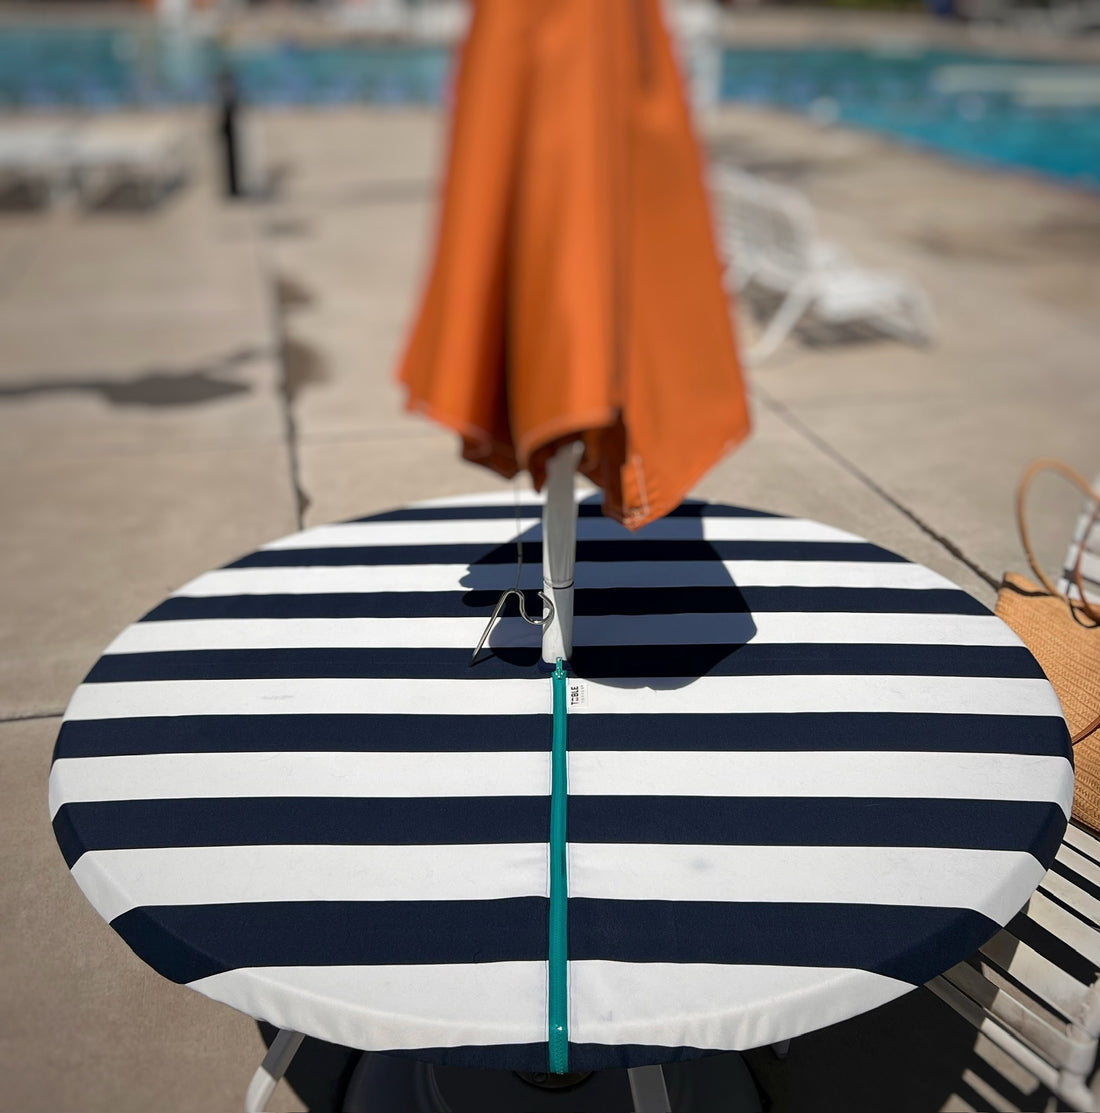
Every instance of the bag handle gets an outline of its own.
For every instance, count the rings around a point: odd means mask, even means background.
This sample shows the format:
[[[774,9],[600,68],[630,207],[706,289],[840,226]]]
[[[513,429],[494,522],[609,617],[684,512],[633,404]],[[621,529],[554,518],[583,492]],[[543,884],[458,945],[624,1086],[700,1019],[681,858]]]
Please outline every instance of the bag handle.
[[[1085,542],[1100,516],[1100,499],[1089,519],[1082,536],[1074,571],[1074,581],[1078,589],[1083,607],[1088,615],[1100,623],[1100,618],[1093,607],[1087,601],[1083,584],[1081,568],[1085,547]],[[1076,744],[1090,735],[1100,727],[1100,714],[1095,719],[1071,738],[1071,745]],[[1092,491],[1092,497],[1097,498],[1096,493]]]
[[[1021,478],[1016,495],[1017,522],[1022,544],[1029,564],[1033,572],[1050,594],[1067,602],[1072,607],[1075,601],[1057,591],[1040,566],[1032,548],[1026,520],[1026,497],[1033,479],[1042,471],[1053,471],[1061,475],[1097,504],[1089,518],[1081,537],[1072,578],[1079,592],[1081,609],[1094,621],[1100,624],[1100,611],[1087,600],[1083,584],[1082,567],[1086,540],[1100,517],[1100,497],[1079,472],[1061,461],[1051,458],[1040,458],[1030,464]],[[1100,727],[1100,715],[1071,738],[1071,744],[1075,745],[1090,735]]]
[[[1061,475],[1075,486],[1088,498],[1097,504],[1087,523],[1080,542],[1072,579],[1078,589],[1081,609],[1095,622],[1100,623],[1100,610],[1090,603],[1085,594],[1081,569],[1085,552],[1085,543],[1100,514],[1100,495],[1078,471],[1061,461],[1051,458],[1041,458],[1034,461],[1028,466],[1020,480],[1016,496],[1016,508],[1017,522],[1021,540],[1030,568],[1041,583],[1051,595],[1073,603],[1068,596],[1058,592],[1041,567],[1032,548],[1026,518],[1026,497],[1032,482],[1036,475],[1044,471],[1053,471]]]

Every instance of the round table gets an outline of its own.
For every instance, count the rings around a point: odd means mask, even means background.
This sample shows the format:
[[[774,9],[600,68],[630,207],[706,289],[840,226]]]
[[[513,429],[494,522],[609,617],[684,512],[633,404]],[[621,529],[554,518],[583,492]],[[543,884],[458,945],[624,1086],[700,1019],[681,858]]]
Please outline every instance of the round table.
[[[575,648],[568,706],[568,1014],[570,1071],[632,1066],[770,1044],[844,1019],[897,997],[968,956],[1023,906],[1054,857],[1070,811],[1073,767],[1057,698],[1026,647],[980,603],[932,571],[828,525],[696,501],[634,535],[604,517],[591,497],[579,505]],[[78,885],[126,942],[161,974],[279,1026],[355,1048],[404,1052],[433,1063],[546,1071],[551,680],[538,668],[540,631],[507,611],[474,666],[469,657],[497,597],[515,581],[517,530],[532,607],[542,571],[536,496],[503,494],[430,501],[350,523],[307,529],[195,580],[120,634],[72,698],[57,744],[49,791],[56,835]]]

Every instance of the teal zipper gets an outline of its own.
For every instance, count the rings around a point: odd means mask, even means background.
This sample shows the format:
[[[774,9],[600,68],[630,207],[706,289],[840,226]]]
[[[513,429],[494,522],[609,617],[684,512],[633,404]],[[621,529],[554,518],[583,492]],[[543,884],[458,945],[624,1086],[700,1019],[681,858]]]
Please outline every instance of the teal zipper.
[[[552,677],[553,693],[553,723],[550,843],[549,951],[548,976],[548,1055],[550,1072],[558,1074],[568,1073],[567,866],[566,862],[567,770],[567,674],[559,657]]]

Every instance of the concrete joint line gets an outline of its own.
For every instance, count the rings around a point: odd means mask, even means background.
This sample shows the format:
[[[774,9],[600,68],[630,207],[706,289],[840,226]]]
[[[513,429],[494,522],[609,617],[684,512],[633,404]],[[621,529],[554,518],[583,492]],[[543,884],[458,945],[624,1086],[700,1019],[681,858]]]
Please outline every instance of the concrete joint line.
[[[64,714],[63,710],[54,710],[56,711],[37,712],[7,716],[0,715],[0,724],[29,721],[45,720],[57,718],[61,718]]]
[[[284,441],[287,452],[289,477],[293,499],[296,529],[300,531],[304,526],[304,513],[310,501],[302,485],[299,446],[299,436],[293,407],[286,354],[288,339],[284,314],[278,298],[277,277],[273,269],[263,230],[257,227],[256,236],[258,269],[267,304],[267,314],[275,352],[278,371],[277,389],[283,424]]]
[[[1000,585],[1000,580],[991,575],[949,538],[935,529],[915,512],[883,488],[851,461],[816,433],[784,405],[755,383],[753,393],[766,407],[793,430],[828,456],[869,489],[896,509],[927,535],[996,591]]]

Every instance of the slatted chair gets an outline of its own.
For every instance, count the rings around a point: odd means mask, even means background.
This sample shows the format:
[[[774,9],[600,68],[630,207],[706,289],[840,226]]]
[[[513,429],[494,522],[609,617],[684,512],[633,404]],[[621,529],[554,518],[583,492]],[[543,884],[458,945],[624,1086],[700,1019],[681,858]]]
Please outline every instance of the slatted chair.
[[[1100,1110],[1100,1073],[1093,1080],[1100,1041],[1100,839],[1080,825],[1071,822],[1054,864],[1024,910],[974,956],[928,983],[930,989],[1074,1110]],[[1100,603],[1100,523],[1089,530],[1092,506],[1082,513],[1064,562],[1065,571],[1057,589],[1077,595],[1070,581],[1081,543],[1085,544],[1082,573],[1087,598]]]
[[[1075,598],[1079,596],[1077,587],[1073,580],[1073,570],[1076,564],[1079,546],[1083,541],[1085,548],[1081,563],[1082,581],[1087,599],[1094,603],[1100,603],[1100,522],[1094,522],[1092,516],[1093,506],[1084,508],[1078,519],[1073,540],[1069,546],[1063,564],[1063,573],[1057,585],[1058,589]],[[1100,490],[1100,475],[1093,482],[1094,489]]]
[[[860,326],[916,345],[930,342],[933,331],[932,312],[925,292],[906,277],[862,266],[835,245],[819,238],[813,208],[805,197],[793,189],[724,165],[714,174],[713,191],[723,251],[729,263],[728,276],[739,293],[755,288],[778,299],[778,306],[755,345],[744,356],[749,366],[757,365],[772,354],[805,317],[833,327]]]
[[[1100,1040],[1100,882],[1100,839],[1072,823],[1054,864],[1025,909],[974,956],[929,982],[927,987],[1070,1106],[1083,1112],[1100,1107],[1100,1084],[1087,1082],[1094,1069]]]

